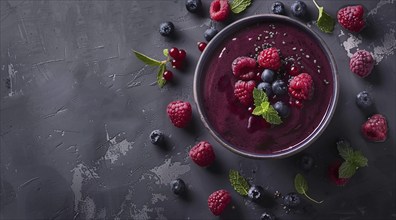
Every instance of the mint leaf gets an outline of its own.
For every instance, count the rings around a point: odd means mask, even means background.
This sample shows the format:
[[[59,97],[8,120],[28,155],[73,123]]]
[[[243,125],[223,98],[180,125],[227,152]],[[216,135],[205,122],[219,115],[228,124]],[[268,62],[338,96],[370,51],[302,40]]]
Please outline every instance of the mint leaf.
[[[308,190],[308,184],[306,180],[302,175],[298,173],[295,177],[294,180],[294,186],[297,192],[300,194],[304,195],[305,197],[313,202],[317,203],[321,203],[324,201],[318,201],[312,198],[307,194]]]
[[[168,57],[169,53],[169,50],[168,49],[164,49],[163,51],[163,55],[166,57]]]
[[[152,66],[159,66],[163,63],[162,62],[149,57],[137,51],[133,50],[134,53],[137,58],[146,64]]]
[[[323,7],[321,7],[317,4],[315,0],[313,0],[314,3],[318,9],[319,12],[317,20],[317,25],[322,32],[327,33],[332,33],[334,28],[335,22],[333,18],[325,12]]]
[[[305,179],[301,174],[297,174],[295,177],[294,181],[294,185],[297,192],[301,194],[305,194],[308,190],[308,185],[306,180]]]
[[[350,146],[350,145],[347,141],[341,140],[343,141],[339,141],[335,144],[337,144],[337,148],[341,157],[345,160],[347,160],[353,156],[353,150]]]
[[[268,123],[273,124],[280,124],[283,122],[282,121],[278,113],[273,107],[268,100],[268,98],[265,92],[259,89],[255,88],[254,88],[253,92],[254,104],[256,107],[253,111],[252,115],[262,116]]]
[[[161,63],[159,67],[159,69],[157,75],[157,83],[160,88],[161,88],[166,84],[166,80],[164,79],[163,74],[164,73],[166,69],[166,65],[165,63]]]
[[[230,5],[231,9],[232,12],[236,14],[237,14],[243,11],[251,4],[251,0],[233,0]]]
[[[257,107],[261,105],[261,103],[269,101],[268,100],[268,98],[265,92],[262,90],[256,88],[255,87],[253,91],[254,105]]]
[[[265,111],[262,115],[263,117],[268,123],[278,125],[282,123],[282,120],[278,113],[273,107],[274,106],[269,105],[267,111]]]
[[[357,166],[358,167],[363,167],[368,165],[368,159],[362,154],[363,153],[359,151],[355,151],[352,159],[353,164]]]
[[[350,163],[346,161],[342,163],[339,169],[339,178],[349,178],[353,176],[356,173],[357,167]]]
[[[231,169],[229,172],[229,180],[232,186],[235,190],[237,192],[241,195],[244,196],[246,196],[250,187],[248,182],[247,181],[244,177],[240,175],[238,171],[234,170]]]

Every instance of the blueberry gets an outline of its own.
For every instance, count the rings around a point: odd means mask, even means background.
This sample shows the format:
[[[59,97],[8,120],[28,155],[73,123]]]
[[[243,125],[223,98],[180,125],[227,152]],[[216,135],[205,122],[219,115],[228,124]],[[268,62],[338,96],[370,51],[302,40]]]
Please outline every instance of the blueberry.
[[[248,197],[253,201],[258,201],[262,199],[263,197],[264,189],[260,186],[255,185],[251,186],[248,192]]]
[[[285,13],[285,8],[283,3],[278,1],[276,3],[275,1],[272,5],[271,9],[274,14],[284,15]]]
[[[185,182],[181,179],[177,178],[179,179],[172,180],[170,184],[171,184],[171,190],[172,190],[174,194],[179,195],[180,195],[184,194],[186,190],[186,186]]]
[[[270,212],[266,211],[261,215],[260,219],[263,220],[274,220],[277,218]]]
[[[150,137],[151,144],[152,143],[157,145],[160,144],[164,141],[164,137],[163,133],[159,130],[155,130],[153,131],[152,131],[149,137]]]
[[[263,83],[259,83],[257,87],[257,89],[259,89],[265,92],[268,97],[271,97],[272,95],[272,89],[271,84],[270,84],[266,82],[261,82]]]
[[[174,25],[173,23],[168,21],[168,22],[161,23],[160,26],[159,31],[162,36],[171,36],[173,33],[175,29]]]
[[[285,102],[279,101],[277,102],[273,105],[274,108],[278,113],[281,118],[287,118],[290,114],[290,110],[289,106],[284,103]]]
[[[208,28],[204,33],[204,37],[207,42],[209,42],[218,32],[215,28],[211,27],[213,28]]]
[[[269,69],[265,69],[262,73],[261,78],[264,82],[271,83],[273,82],[275,74],[274,71],[273,71]]]
[[[285,195],[283,199],[284,205],[285,205],[290,208],[294,208],[299,206],[301,202],[300,196],[297,194],[293,192],[292,193],[288,193],[286,196]]]
[[[186,0],[186,8],[189,12],[194,13],[198,11],[199,11],[202,6],[201,0]]]
[[[287,93],[287,86],[285,82],[281,80],[276,80],[272,85],[272,90],[275,95],[282,95]]]
[[[373,104],[373,99],[371,97],[370,93],[366,92],[368,91],[363,91],[359,93],[358,93],[356,97],[356,103],[358,106],[359,107],[363,109],[366,109],[372,106]]]
[[[304,170],[308,171],[312,169],[314,165],[315,164],[314,159],[312,156],[308,154],[303,154],[305,155],[302,155],[299,161],[300,167]]]
[[[298,1],[294,2],[291,6],[291,8],[292,14],[296,17],[297,17],[301,18],[305,16],[307,12],[307,6],[304,2],[300,1]]]

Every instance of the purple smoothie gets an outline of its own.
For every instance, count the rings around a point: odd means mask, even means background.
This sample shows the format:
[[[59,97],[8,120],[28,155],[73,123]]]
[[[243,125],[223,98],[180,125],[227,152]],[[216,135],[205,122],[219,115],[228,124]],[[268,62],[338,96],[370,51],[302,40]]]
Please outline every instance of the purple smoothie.
[[[203,69],[204,75],[201,86],[203,90],[203,110],[209,124],[221,139],[225,142],[241,151],[247,152],[251,154],[264,154],[279,153],[290,149],[306,139],[318,126],[328,110],[334,92],[332,70],[325,52],[317,40],[304,30],[281,21],[269,21],[249,25],[231,35],[217,46]],[[292,58],[304,68],[302,72],[310,74],[314,82],[314,95],[312,99],[304,102],[303,108],[291,107],[291,114],[282,124],[275,126],[268,126],[260,116],[252,119],[247,107],[243,106],[234,95],[234,84],[238,80],[232,73],[231,64],[234,59],[240,56],[253,56],[263,49],[259,48],[264,44],[268,44],[279,49],[283,57]],[[289,97],[287,94],[283,101],[288,102]]]

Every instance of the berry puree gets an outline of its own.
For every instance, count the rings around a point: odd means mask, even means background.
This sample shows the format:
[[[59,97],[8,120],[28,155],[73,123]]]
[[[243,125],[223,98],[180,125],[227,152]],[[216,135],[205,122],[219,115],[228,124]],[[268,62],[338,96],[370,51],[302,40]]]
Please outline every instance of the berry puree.
[[[334,90],[333,83],[332,71],[328,57],[318,41],[309,33],[298,27],[282,21],[274,21],[262,22],[249,25],[230,35],[227,39],[220,42],[206,63],[207,65],[203,68],[204,74],[202,87],[203,91],[203,105],[209,124],[224,141],[239,150],[252,154],[264,154],[279,153],[290,149],[304,140],[318,127],[330,105]],[[303,102],[303,106],[289,105],[289,94],[280,99],[290,106],[290,115],[279,125],[271,125],[265,122],[261,116],[253,116],[250,109],[240,103],[234,93],[234,86],[238,79],[232,74],[231,65],[234,59],[241,56],[256,58],[258,53],[267,47],[276,47],[279,51],[283,60],[291,60],[300,67],[302,73],[308,73],[312,77],[314,84],[314,92],[312,98]],[[286,71],[275,74],[277,78],[282,79],[289,84]],[[270,98],[271,105],[277,100]],[[260,82],[256,78],[256,85]],[[256,72],[261,73],[262,69]]]

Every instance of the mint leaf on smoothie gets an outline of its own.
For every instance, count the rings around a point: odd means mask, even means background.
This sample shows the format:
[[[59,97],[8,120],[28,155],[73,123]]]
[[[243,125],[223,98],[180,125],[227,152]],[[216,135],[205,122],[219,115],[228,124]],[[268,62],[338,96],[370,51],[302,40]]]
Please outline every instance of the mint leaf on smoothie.
[[[232,186],[235,190],[235,191],[239,193],[240,195],[245,196],[247,195],[250,187],[248,182],[247,181],[244,177],[240,175],[238,171],[234,170],[231,169],[229,172],[229,180]]]
[[[237,14],[243,11],[251,4],[251,0],[234,0],[230,3],[231,11],[236,14]]]
[[[339,178],[351,178],[356,172],[359,168],[364,167],[368,165],[368,160],[361,152],[350,147],[350,144],[346,141],[342,140],[342,141],[337,142],[337,148],[341,157],[345,160],[341,165],[339,168]]]
[[[316,2],[315,0],[313,0],[313,1],[319,12],[317,21],[317,25],[322,32],[327,33],[332,33],[334,28],[335,22],[333,18],[328,14],[324,11],[324,8],[319,6]]]
[[[268,123],[277,125],[282,123],[281,117],[280,117],[278,113],[273,107],[270,103],[267,96],[265,92],[259,89],[255,88],[254,88],[253,92],[253,96],[255,108],[252,113],[254,115],[258,116],[262,116]]]
[[[303,195],[307,198],[313,202],[317,203],[321,203],[324,201],[318,201],[308,196],[307,191],[308,193],[308,184],[306,180],[302,175],[298,173],[295,177],[294,181],[294,185],[296,190],[299,194]]]

